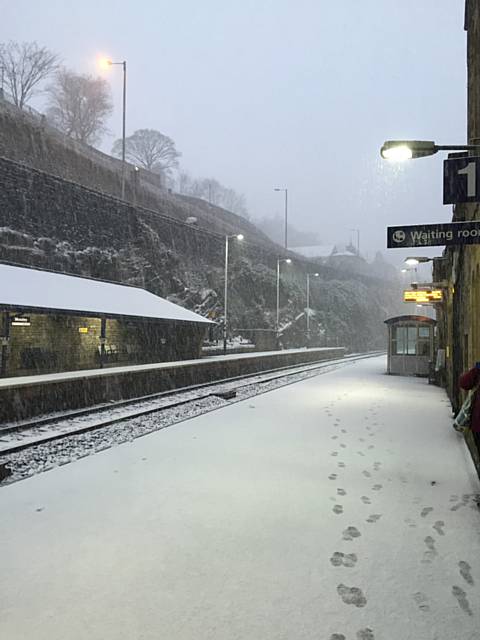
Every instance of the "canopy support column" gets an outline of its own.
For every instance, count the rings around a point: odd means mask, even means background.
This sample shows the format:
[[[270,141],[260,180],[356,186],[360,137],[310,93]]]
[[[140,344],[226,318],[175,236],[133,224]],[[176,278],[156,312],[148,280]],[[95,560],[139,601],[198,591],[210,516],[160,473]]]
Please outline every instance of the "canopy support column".
[[[100,344],[100,368],[103,368],[105,363],[105,354],[106,332],[106,318],[101,318]]]
[[[8,313],[3,313],[2,330],[2,334],[0,337],[1,350],[0,363],[0,376],[3,377],[6,375],[8,354],[8,348],[10,336],[10,317]]]

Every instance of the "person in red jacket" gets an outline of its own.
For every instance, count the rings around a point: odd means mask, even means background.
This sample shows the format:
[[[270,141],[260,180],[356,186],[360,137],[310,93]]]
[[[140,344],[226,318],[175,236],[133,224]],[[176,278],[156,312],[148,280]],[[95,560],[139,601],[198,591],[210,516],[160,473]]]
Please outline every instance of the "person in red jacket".
[[[476,445],[480,453],[480,396],[478,388],[473,399],[471,413],[471,430],[475,440]],[[472,389],[480,383],[480,362],[477,362],[474,367],[460,376],[459,383],[461,388],[468,391]]]

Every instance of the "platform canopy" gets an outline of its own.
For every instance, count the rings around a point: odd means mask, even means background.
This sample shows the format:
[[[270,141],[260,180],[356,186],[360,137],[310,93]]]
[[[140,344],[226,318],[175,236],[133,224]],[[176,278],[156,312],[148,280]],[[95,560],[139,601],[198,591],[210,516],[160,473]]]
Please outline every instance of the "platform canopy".
[[[211,323],[208,319],[147,291],[142,288],[30,268],[0,264],[0,309],[20,311],[27,310],[33,313],[63,313],[110,317],[118,316],[168,320],[198,323]]]
[[[401,323],[410,322],[425,323],[435,325],[438,321],[435,319],[427,316],[413,315],[400,315],[402,316],[397,316],[389,318],[383,321],[385,324],[390,325]]]

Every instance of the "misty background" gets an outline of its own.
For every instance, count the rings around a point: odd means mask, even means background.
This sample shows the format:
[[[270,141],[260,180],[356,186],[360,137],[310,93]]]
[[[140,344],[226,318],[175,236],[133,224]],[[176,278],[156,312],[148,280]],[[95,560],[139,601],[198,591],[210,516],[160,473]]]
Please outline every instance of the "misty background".
[[[110,154],[114,140],[121,136],[122,74],[120,66],[102,70],[97,63],[102,56],[127,63],[127,136],[138,129],[153,128],[171,137],[181,153],[180,166],[194,177],[213,178],[245,195],[251,221],[277,217],[283,222],[283,193],[273,192],[274,187],[288,187],[290,223],[323,244],[356,243],[356,229],[360,230],[360,253],[371,260],[378,249],[397,266],[411,250],[386,250],[386,226],[450,221],[451,207],[442,205],[442,154],[396,166],[381,160],[378,150],[385,139],[430,139],[442,144],[466,143],[466,35],[463,29],[464,0],[373,0],[333,2],[324,0],[245,0],[236,3],[217,0],[167,2],[160,0],[131,3],[84,0],[81,4],[50,1],[41,5],[30,0],[18,0],[14,3],[1,2],[0,40],[36,41],[61,55],[63,65],[76,71],[109,78],[114,108],[101,149]],[[39,95],[30,103],[42,111],[45,96]],[[442,247],[420,252],[424,255],[440,255]]]

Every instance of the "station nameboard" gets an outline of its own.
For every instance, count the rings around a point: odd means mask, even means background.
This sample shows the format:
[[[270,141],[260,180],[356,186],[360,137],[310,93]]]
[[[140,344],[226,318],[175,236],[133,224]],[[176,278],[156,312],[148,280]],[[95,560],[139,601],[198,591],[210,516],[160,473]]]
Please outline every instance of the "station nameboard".
[[[425,303],[430,303],[441,302],[443,299],[443,293],[441,289],[436,289],[432,290],[404,290],[404,302]]]
[[[467,244],[480,244],[480,221],[470,221],[464,222],[446,223],[387,227],[387,248],[399,248],[418,247],[441,246],[460,245]]]

